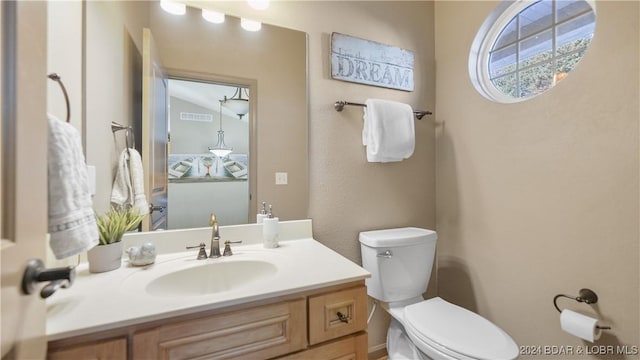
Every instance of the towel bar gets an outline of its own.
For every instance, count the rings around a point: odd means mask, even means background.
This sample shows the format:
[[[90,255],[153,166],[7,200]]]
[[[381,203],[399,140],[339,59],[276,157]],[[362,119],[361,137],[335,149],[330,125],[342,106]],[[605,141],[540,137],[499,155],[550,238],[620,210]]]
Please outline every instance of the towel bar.
[[[125,141],[127,152],[128,154],[129,152],[130,145],[133,145],[134,148],[135,146],[135,137],[133,137],[132,129],[132,127],[130,126],[125,126],[112,121],[111,124],[111,128],[113,133],[118,132],[116,131],[126,130],[125,133]],[[132,144],[129,143],[129,136],[131,136],[132,138]]]
[[[350,102],[346,101],[336,101],[334,104],[334,109],[339,112],[343,110],[345,105],[350,106],[355,106],[366,107],[366,104]],[[426,115],[430,115],[433,113],[429,111],[415,110],[417,111],[413,111],[413,112],[418,120],[420,120]]]

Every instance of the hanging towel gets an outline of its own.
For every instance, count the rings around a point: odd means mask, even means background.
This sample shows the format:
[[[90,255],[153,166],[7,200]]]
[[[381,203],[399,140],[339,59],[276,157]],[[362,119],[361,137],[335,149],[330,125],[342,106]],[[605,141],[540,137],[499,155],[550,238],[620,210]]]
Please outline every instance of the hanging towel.
[[[363,143],[366,147],[367,160],[370,162],[388,162],[401,161],[408,158],[413,154],[415,143],[414,115],[411,107],[406,104],[392,101],[376,99],[367,99],[365,103],[364,116],[364,125],[362,135]]]
[[[80,135],[74,127],[48,114],[48,230],[50,234],[50,246],[57,259],[63,259],[87,251],[98,244],[99,235],[95,219],[89,185],[87,169],[82,148]]]
[[[144,177],[141,156],[135,149],[129,148],[122,151],[119,160],[116,176],[112,188],[111,203],[121,207],[130,207],[142,214],[148,214],[149,210],[149,206],[146,197],[144,187]]]

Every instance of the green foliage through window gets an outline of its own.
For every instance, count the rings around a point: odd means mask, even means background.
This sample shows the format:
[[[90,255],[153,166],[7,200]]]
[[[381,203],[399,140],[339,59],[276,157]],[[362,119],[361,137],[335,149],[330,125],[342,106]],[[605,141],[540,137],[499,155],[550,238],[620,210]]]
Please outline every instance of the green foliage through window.
[[[539,0],[521,11],[505,26],[493,45],[489,55],[489,71],[491,83],[503,94],[516,98],[527,98],[548,90],[575,68],[591,42],[595,28],[595,15],[592,8],[583,0]]]

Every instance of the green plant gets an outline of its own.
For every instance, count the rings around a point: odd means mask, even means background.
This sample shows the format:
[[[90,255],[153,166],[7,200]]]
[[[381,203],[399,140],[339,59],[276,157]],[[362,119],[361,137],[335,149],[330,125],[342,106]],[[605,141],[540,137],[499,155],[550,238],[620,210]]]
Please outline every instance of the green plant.
[[[100,216],[96,215],[96,221],[98,226],[99,236],[99,245],[106,245],[119,242],[125,232],[135,230],[145,215],[142,215],[132,209],[128,209],[112,209],[105,214]]]

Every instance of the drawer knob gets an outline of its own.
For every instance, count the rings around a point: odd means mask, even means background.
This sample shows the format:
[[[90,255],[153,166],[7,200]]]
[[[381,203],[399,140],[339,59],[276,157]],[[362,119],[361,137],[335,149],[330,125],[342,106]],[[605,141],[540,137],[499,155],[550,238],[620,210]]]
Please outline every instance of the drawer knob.
[[[340,312],[337,312],[336,315],[337,315],[339,320],[344,323],[349,323],[350,321],[350,320],[347,316]]]

